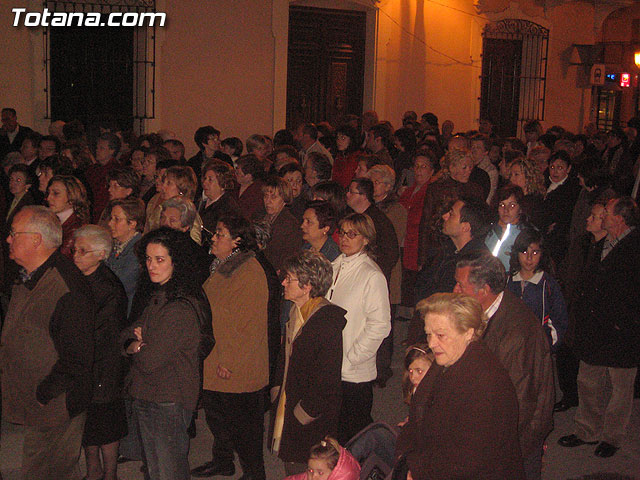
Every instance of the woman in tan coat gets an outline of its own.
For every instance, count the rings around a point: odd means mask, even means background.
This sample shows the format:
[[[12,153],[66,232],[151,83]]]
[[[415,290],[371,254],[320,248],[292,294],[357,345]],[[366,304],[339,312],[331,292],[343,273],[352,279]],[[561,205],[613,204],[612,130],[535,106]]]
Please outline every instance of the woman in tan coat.
[[[213,328],[216,338],[216,345],[204,363],[203,384],[204,390],[202,400],[207,422],[214,437],[212,460],[192,470],[193,477],[209,477],[215,475],[233,475],[235,471],[234,462],[234,450],[238,455],[245,475],[255,480],[265,480],[263,456],[263,388],[268,384],[269,366],[268,362],[267,319],[268,287],[264,270],[256,259],[253,251],[256,243],[250,223],[238,215],[224,215],[218,221],[213,237],[211,251],[216,257],[211,266],[211,274],[203,286],[212,308]]]

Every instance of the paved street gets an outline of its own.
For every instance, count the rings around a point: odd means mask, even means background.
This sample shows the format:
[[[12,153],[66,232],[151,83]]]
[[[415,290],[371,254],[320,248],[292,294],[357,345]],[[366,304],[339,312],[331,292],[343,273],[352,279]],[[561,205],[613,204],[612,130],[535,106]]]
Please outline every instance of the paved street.
[[[570,449],[558,446],[556,442],[560,436],[570,433],[575,408],[555,416],[555,428],[548,438],[548,446],[543,461],[543,479],[549,480],[571,479],[594,480],[615,480],[640,479],[640,401],[636,400],[627,440],[618,453],[610,459],[601,459],[593,455],[594,446],[586,446]],[[407,410],[401,401],[400,384],[402,365],[401,350],[397,347],[394,359],[394,376],[383,391],[376,388],[373,415],[375,420],[383,420],[390,423],[400,421],[405,417]],[[0,468],[5,480],[19,480],[20,453],[22,446],[22,431],[20,427],[3,423],[0,451]],[[210,458],[211,436],[201,414],[197,424],[198,434],[191,444],[190,462],[192,467],[199,465]],[[284,478],[284,471],[278,459],[265,450],[265,461],[268,480],[278,480]],[[139,472],[140,462],[131,462],[120,466],[119,473],[120,480],[143,480],[143,475]],[[397,327],[396,346],[406,335],[406,323],[399,323]],[[227,477],[231,480],[241,477],[239,466],[234,477]]]

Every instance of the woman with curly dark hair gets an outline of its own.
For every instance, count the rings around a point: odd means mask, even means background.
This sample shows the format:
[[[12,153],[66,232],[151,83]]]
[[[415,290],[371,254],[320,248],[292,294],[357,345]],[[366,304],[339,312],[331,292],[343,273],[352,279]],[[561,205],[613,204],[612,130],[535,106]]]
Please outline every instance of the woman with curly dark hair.
[[[238,454],[245,478],[266,480],[263,457],[264,399],[263,389],[269,382],[268,336],[267,332],[269,291],[264,269],[255,257],[256,242],[254,229],[248,220],[237,214],[228,214],[219,218],[210,251],[216,257],[210,268],[211,274],[203,286],[212,310],[213,326],[217,341],[215,346],[204,362],[202,402],[208,426],[213,434],[212,459],[192,471],[193,477],[208,477],[216,475],[230,476],[235,474],[234,451]]]
[[[139,280],[138,289],[146,301],[146,305],[138,317],[121,335],[124,353],[133,358],[129,378],[129,393],[133,399],[133,411],[139,428],[145,462],[151,479],[166,479],[187,480],[191,477],[188,460],[189,440],[187,430],[196,406],[201,384],[200,365],[201,326],[211,326],[211,314],[208,303],[201,288],[195,280],[186,237],[179,232],[167,227],[162,227],[143,236],[137,247],[139,260],[147,266]]]

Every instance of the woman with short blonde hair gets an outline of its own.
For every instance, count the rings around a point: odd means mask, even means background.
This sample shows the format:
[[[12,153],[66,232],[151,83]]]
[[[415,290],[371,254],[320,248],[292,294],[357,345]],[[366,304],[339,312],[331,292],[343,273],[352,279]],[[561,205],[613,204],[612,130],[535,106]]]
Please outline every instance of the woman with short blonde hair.
[[[391,317],[387,281],[382,271],[371,256],[371,252],[376,240],[376,231],[372,220],[368,215],[355,213],[344,217],[340,222],[339,237],[339,245],[341,253],[332,264],[333,268],[333,283],[325,297],[333,303],[345,309],[347,323],[343,330],[342,389],[342,405],[339,418],[338,440],[344,444],[359,431],[372,422],[371,411],[373,399],[372,385],[377,376],[376,357],[378,349],[391,330]]]

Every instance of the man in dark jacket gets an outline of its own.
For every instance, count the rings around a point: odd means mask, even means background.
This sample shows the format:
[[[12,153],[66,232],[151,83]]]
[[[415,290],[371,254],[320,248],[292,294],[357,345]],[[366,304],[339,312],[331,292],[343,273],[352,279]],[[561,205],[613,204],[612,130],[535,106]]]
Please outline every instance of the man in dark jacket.
[[[460,258],[457,263],[455,276],[456,280],[454,292],[467,294],[476,298],[481,304],[488,319],[486,328],[482,338],[491,351],[498,357],[507,371],[516,389],[519,408],[519,430],[520,443],[527,480],[541,479],[541,464],[544,440],[552,428],[552,418],[555,395],[552,361],[548,342],[541,324],[535,317],[527,305],[506,289],[506,273],[501,261],[489,253],[473,253]]]
[[[420,300],[426,298],[435,293],[451,292],[456,284],[455,277],[456,261],[460,256],[473,251],[488,251],[484,241],[489,224],[489,214],[487,205],[482,201],[475,198],[467,198],[456,201],[448,212],[443,215],[442,233],[447,236],[450,241],[443,245],[432,263],[421,270],[416,279],[416,300]],[[424,339],[424,322],[417,311],[410,322],[407,340],[409,346]]]
[[[368,215],[373,221],[376,232],[375,259],[386,278],[388,283],[393,269],[399,258],[399,248],[395,228],[389,219],[380,209],[375,206],[375,201],[373,197],[373,182],[367,178],[355,178],[351,183],[346,195],[348,206],[352,208],[355,212]]]
[[[3,417],[9,422],[26,425],[22,466],[22,478],[62,478],[76,480],[81,479],[78,463],[87,408],[92,398],[92,368],[94,353],[94,334],[95,310],[93,296],[81,272],[57,250],[62,242],[62,228],[58,219],[49,209],[39,206],[27,206],[15,215],[8,238],[10,258],[22,267],[21,282],[15,285],[4,326],[0,354],[2,378]]]
[[[575,416],[574,434],[559,438],[559,444],[566,447],[600,443],[594,452],[597,457],[610,457],[616,453],[623,439],[631,415],[634,390],[634,381],[640,356],[640,322],[637,315],[640,310],[640,298],[637,291],[640,280],[640,232],[637,228],[638,222],[638,207],[630,197],[609,200],[604,212],[603,226],[608,235],[596,244],[592,255],[588,260],[579,293],[574,305],[577,321],[575,332],[574,349],[580,361],[578,379],[579,406]]]
[[[28,134],[34,131],[30,128],[19,124],[18,122],[16,110],[12,108],[2,108],[1,115],[2,128],[0,128],[0,159],[4,159],[5,155],[9,152],[15,151],[19,151],[23,141]]]

